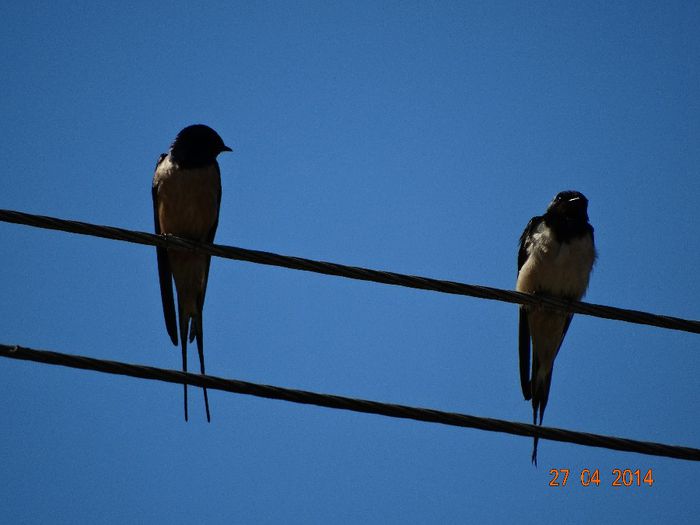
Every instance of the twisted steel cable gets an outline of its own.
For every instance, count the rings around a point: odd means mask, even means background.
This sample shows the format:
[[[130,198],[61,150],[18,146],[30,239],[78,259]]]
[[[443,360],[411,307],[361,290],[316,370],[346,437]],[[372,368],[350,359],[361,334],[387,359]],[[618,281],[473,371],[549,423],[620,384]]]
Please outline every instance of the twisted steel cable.
[[[656,443],[548,427],[540,427],[528,424],[509,421],[373,401],[285,388],[211,376],[186,373],[178,371],[61,353],[0,344],[0,356],[4,357],[133,377],[188,385],[265,398],[337,409],[460,427],[531,437],[536,435],[541,439],[572,443],[580,445],[695,461],[700,461],[700,449]]]
[[[141,244],[189,250],[224,258],[287,268],[374,282],[519,304],[542,306],[579,314],[700,334],[700,321],[602,305],[529,294],[489,287],[357,267],[230,246],[202,243],[168,235],[164,236],[118,228],[25,213],[17,211],[0,209],[0,221],[105,238]]]

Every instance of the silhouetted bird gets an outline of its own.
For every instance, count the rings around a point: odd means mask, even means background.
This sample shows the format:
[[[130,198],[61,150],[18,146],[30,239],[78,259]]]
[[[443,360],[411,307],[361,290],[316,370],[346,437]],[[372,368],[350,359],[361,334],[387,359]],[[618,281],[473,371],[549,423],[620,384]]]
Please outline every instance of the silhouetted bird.
[[[586,292],[590,275],[596,256],[593,227],[589,224],[587,212],[588,201],[584,195],[575,191],[565,191],[558,194],[549,205],[544,215],[533,217],[529,222],[520,239],[516,290],[527,293],[544,294],[571,300],[580,300]],[[559,310],[521,305],[519,312],[519,355],[522,392],[526,400],[532,399],[533,424],[537,425],[537,413],[539,409],[539,424],[541,425],[549,394],[552,377],[553,364],[574,315]],[[537,464],[537,446],[538,440],[537,435],[534,439],[532,458],[533,463]],[[532,369],[530,372],[530,350],[532,340]]]
[[[198,241],[212,243],[218,225],[221,196],[220,170],[216,158],[222,152],[231,150],[214,130],[207,126],[199,124],[188,126],[179,132],[167,153],[160,156],[155,171],[152,187],[155,227],[156,234],[172,235]],[[201,373],[205,374],[203,347],[202,313],[210,264],[210,256],[184,250],[157,247],[157,257],[162,301],[166,327],[173,344],[177,346],[178,340],[172,282],[174,278],[177,295],[179,330],[182,352],[183,371],[187,372],[187,341],[192,342],[196,337]],[[203,388],[207,419],[210,422],[210,415],[207,391]],[[188,417],[187,384],[184,388],[185,421]]]

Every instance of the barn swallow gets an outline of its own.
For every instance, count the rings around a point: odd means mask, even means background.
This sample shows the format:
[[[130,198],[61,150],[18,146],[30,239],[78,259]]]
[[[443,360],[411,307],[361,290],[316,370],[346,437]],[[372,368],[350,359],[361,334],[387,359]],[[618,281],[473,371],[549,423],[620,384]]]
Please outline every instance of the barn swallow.
[[[593,227],[589,224],[587,211],[588,201],[584,195],[576,191],[565,191],[556,195],[543,216],[532,217],[520,238],[516,290],[523,293],[542,294],[569,300],[580,300],[585,294],[596,255]],[[533,416],[533,425],[537,424],[538,409],[540,426],[549,396],[554,361],[574,315],[563,311],[540,307],[521,305],[519,309],[519,358],[521,386],[525,400],[532,400]],[[534,436],[532,461],[536,466],[538,437]],[[530,372],[530,348],[532,340],[532,368]]]
[[[221,195],[220,169],[216,159],[221,152],[232,151],[215,131],[206,125],[197,124],[186,127],[180,131],[171,145],[168,153],[162,154],[157,163],[152,185],[152,193],[156,235],[172,235],[202,242],[213,242],[218,224]],[[157,247],[157,258],[162,302],[166,328],[174,346],[179,345],[172,282],[174,278],[177,295],[179,334],[181,343],[183,372],[187,372],[187,353],[188,331],[190,344],[196,338],[201,374],[205,375],[202,315],[210,264],[210,256],[185,250]],[[187,422],[188,416],[187,383],[184,387],[184,413]],[[203,389],[207,420],[210,421],[210,415],[207,390]]]

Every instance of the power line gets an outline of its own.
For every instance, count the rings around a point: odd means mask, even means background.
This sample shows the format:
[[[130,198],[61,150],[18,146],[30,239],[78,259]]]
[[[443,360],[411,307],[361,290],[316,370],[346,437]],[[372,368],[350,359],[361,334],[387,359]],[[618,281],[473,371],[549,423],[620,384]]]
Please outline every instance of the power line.
[[[0,344],[0,356],[16,359],[153,380],[190,385],[229,392],[291,402],[412,420],[531,437],[536,435],[541,439],[572,443],[587,446],[695,461],[700,461],[700,449],[655,443],[534,425],[509,421],[373,401],[285,388],[211,376],[186,373],[178,371],[61,353]]]
[[[101,372],[203,387],[236,393],[332,408],[511,434],[631,452],[689,460],[700,461],[700,449],[647,442],[467,415],[284,388],[144,366],[0,344],[0,356]],[[219,257],[374,282],[520,304],[543,306],[586,315],[695,333],[700,333],[700,321],[690,320],[638,311],[542,296],[536,296],[508,290],[350,266],[229,246],[202,243],[173,236],[160,236],[149,233],[0,209],[0,221],[148,245],[189,250]]]
[[[640,311],[524,293],[485,286],[474,285],[351,266],[223,245],[202,243],[173,236],[160,236],[149,233],[25,213],[17,211],[0,209],[0,221],[105,238],[147,245],[184,249],[219,257],[349,278],[386,284],[501,301],[510,303],[543,306],[579,314],[700,334],[700,321],[690,320]]]

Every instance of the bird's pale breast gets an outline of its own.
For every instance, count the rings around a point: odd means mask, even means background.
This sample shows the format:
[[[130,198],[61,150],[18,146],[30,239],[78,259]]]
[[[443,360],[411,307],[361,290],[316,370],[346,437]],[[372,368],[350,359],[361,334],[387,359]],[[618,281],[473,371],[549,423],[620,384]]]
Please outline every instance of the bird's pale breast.
[[[542,292],[578,300],[582,298],[588,286],[590,273],[595,259],[595,251],[591,235],[585,235],[560,244],[556,239],[551,229],[542,224],[534,234],[531,242],[528,247],[528,258],[519,273],[516,287],[518,291],[529,293]]]
[[[218,218],[220,183],[219,171],[215,165],[203,168],[183,169],[173,165],[167,157],[158,167],[156,174],[158,197],[158,213],[161,232],[185,237],[198,240],[205,240]]]

